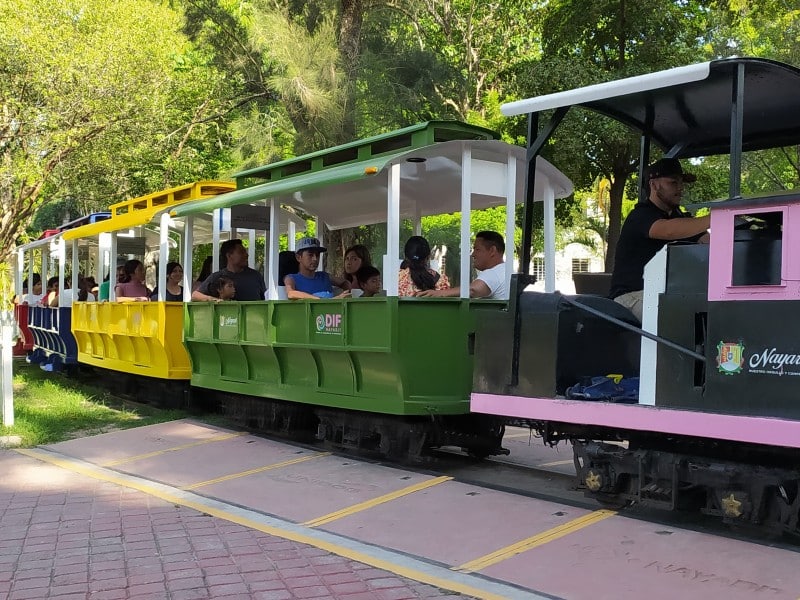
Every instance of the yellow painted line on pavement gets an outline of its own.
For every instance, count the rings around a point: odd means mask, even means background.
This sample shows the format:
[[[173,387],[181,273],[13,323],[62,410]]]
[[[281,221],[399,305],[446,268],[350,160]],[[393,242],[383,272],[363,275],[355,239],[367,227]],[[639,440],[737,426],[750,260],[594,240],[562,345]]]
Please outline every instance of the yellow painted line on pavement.
[[[374,507],[418,491],[426,489],[453,479],[452,477],[446,476],[441,476],[429,480],[418,483],[385,495],[336,511],[305,522],[302,524],[309,527],[316,527]]]
[[[136,461],[161,455],[170,452],[178,451],[214,442],[224,441],[248,434],[245,432],[236,432],[213,437],[206,439],[178,446],[156,451],[106,462],[100,465],[104,467],[111,467]]]
[[[548,467],[568,465],[574,465],[574,459],[564,460],[556,461],[534,465],[537,467]]]
[[[189,500],[143,482],[138,478],[105,470],[101,467],[80,464],[71,459],[56,457],[49,453],[35,449],[16,449],[16,452],[88,477],[139,491],[173,504],[185,507],[280,538],[312,546],[343,557],[423,583],[484,600],[507,600],[506,597],[474,586],[434,575],[387,560],[377,558],[366,552],[354,549],[306,534],[265,524],[253,519],[197,501]]]
[[[295,464],[326,456],[330,456],[331,452],[326,452],[297,458],[236,473],[231,474],[185,486],[181,489],[187,490],[191,490],[206,486],[270,470],[276,469]]]
[[[515,543],[456,567],[452,569],[462,572],[470,572],[479,571],[487,567],[505,560],[526,551],[545,544],[580,530],[617,514],[616,511],[601,509],[593,512]]]

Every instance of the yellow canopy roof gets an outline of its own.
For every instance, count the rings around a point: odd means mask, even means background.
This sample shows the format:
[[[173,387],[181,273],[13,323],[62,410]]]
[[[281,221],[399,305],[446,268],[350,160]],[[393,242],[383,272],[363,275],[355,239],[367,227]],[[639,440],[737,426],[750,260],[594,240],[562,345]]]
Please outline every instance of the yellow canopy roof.
[[[170,210],[179,205],[194,200],[206,199],[235,190],[236,186],[233,182],[211,181],[202,181],[176,187],[114,204],[110,208],[112,216],[108,219],[68,230],[63,235],[64,240],[93,237],[102,233],[116,231],[142,225],[149,223],[166,211]]]

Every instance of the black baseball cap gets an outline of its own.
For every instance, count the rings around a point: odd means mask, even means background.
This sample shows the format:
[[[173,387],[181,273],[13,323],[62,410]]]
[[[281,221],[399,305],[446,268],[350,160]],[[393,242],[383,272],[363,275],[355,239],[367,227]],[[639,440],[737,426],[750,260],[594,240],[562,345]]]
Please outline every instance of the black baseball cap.
[[[690,183],[695,182],[698,178],[693,174],[684,172],[678,159],[674,158],[662,158],[650,165],[647,170],[647,176],[648,180],[663,177],[681,177],[685,182]]]

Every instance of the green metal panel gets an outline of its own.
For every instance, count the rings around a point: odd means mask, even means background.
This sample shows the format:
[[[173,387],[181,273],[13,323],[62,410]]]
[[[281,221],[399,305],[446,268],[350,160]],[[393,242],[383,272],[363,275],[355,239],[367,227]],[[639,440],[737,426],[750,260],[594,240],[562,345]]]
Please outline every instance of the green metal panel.
[[[498,310],[506,304],[455,299],[418,299],[372,298],[366,299],[240,303],[191,303],[186,305],[185,343],[192,360],[192,384],[201,387],[325,406],[401,415],[460,414],[468,412],[472,365],[468,344],[475,309]]]

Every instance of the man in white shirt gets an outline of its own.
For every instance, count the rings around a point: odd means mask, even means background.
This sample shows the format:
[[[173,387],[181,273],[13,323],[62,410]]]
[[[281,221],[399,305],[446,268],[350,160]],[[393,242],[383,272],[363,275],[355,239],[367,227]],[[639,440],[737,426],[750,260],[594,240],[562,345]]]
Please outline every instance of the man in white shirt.
[[[472,252],[473,265],[478,272],[476,279],[471,282],[469,288],[471,298],[508,300],[509,295],[508,282],[506,278],[504,258],[505,246],[503,236],[493,231],[481,231],[476,234]],[[415,293],[416,297],[457,297],[461,294],[458,287],[439,290],[426,290]]]

